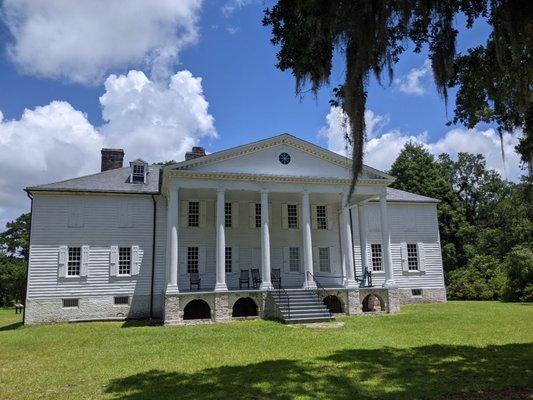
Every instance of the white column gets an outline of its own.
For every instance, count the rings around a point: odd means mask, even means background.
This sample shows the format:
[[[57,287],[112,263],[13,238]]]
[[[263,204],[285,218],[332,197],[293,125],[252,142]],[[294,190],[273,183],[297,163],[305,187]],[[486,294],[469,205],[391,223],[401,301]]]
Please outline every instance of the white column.
[[[269,224],[269,214],[268,191],[262,189],[261,194],[261,243],[262,265],[262,281],[259,289],[266,290],[272,289],[271,278],[270,251]]]
[[[308,192],[303,192],[302,197],[302,221],[303,243],[303,251],[304,273],[304,283],[303,287],[311,289],[316,288],[316,284],[313,278],[309,273],[313,274],[313,260],[312,247],[311,224],[310,205]]]
[[[385,275],[385,281],[384,286],[390,287],[394,287],[395,283],[393,275],[393,269],[391,253],[390,246],[390,236],[388,224],[387,205],[386,194],[381,195],[379,200],[380,204],[380,216],[381,220],[382,242],[383,256]]]
[[[178,188],[174,187],[169,189],[169,193],[167,207],[167,244],[168,248],[167,253],[167,281],[166,294],[178,294],[178,288],[177,282],[178,272],[178,203]]]
[[[362,267],[363,272],[368,269],[368,258],[367,239],[365,206],[364,202],[357,205],[358,213],[358,228],[360,240],[360,244]]]
[[[350,221],[348,204],[347,203],[348,199],[346,194],[343,194],[341,201],[341,228],[343,231],[343,236],[344,242],[342,247],[343,249],[346,266],[346,274],[344,286],[347,288],[357,288],[358,286],[355,278],[352,242],[352,237]]]
[[[225,281],[225,210],[225,196],[224,189],[217,189],[216,227],[216,280],[215,291],[228,291]]]

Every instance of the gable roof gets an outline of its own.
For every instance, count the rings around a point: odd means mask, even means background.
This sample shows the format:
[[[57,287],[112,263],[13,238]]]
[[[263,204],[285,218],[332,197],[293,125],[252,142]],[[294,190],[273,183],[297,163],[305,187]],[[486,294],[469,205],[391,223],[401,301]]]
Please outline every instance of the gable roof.
[[[396,202],[413,202],[434,203],[439,203],[440,200],[408,192],[388,187],[387,188],[387,195],[386,197],[387,201]]]
[[[84,192],[121,193],[146,194],[155,194],[159,193],[159,178],[161,167],[158,165],[148,165],[147,182],[144,184],[130,183],[131,167],[125,167],[106,171],[90,175],[62,181],[53,183],[35,186],[26,188],[28,192],[39,191],[61,191]]]
[[[184,170],[191,169],[195,166],[213,164],[225,160],[237,157],[282,144],[288,145],[345,168],[351,168],[351,159],[343,156],[312,143],[296,137],[287,133],[284,133],[279,135],[220,151],[204,156],[176,163],[165,167],[164,170]],[[363,172],[368,174],[373,179],[382,179],[393,182],[395,178],[384,172],[363,164]]]

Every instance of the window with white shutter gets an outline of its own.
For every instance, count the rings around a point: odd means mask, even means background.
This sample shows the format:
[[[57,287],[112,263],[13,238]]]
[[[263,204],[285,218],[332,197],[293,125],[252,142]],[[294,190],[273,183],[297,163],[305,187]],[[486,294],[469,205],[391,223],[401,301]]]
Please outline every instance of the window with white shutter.
[[[80,276],[81,262],[81,247],[68,247],[68,256],[67,271],[66,276]]]

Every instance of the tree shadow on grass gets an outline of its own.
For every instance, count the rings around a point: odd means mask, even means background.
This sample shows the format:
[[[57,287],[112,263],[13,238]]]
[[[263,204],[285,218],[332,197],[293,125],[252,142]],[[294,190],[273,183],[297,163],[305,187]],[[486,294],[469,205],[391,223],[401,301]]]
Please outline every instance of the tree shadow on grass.
[[[389,348],[373,349],[352,349],[337,352],[325,357],[308,360],[274,360],[239,366],[224,366],[206,369],[195,373],[182,373],[153,370],[113,380],[106,388],[106,393],[121,399],[164,399],[168,398],[191,399],[263,399],[286,400],[297,398],[316,399],[417,399],[484,389],[493,389],[516,386],[529,386],[533,385],[531,368],[533,357],[533,344],[509,344],[500,346],[489,346],[481,348],[469,346],[436,345],[404,349]],[[176,356],[176,364],[187,362]]]

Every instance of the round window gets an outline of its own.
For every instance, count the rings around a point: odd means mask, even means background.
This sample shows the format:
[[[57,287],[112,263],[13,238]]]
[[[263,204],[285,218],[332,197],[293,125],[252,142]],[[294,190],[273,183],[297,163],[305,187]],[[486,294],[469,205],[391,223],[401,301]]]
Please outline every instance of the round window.
[[[279,155],[279,160],[282,164],[286,165],[290,163],[291,159],[291,158],[289,154],[284,152]]]

